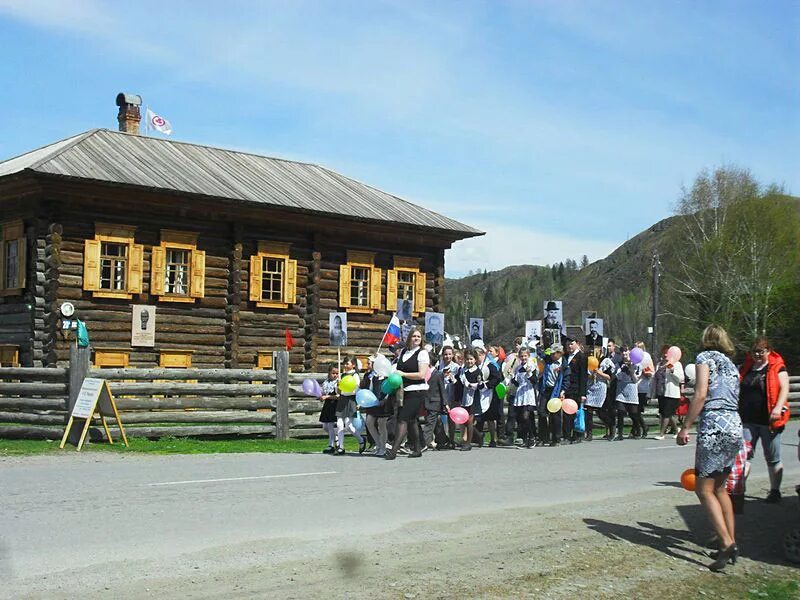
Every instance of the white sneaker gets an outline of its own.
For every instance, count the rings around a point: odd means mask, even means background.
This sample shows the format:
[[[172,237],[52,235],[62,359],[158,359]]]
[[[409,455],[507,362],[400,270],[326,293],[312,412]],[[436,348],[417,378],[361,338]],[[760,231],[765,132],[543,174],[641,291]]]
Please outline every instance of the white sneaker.
[[[663,435],[657,435],[653,436],[653,439],[657,440],[661,440],[665,439],[665,436]]]

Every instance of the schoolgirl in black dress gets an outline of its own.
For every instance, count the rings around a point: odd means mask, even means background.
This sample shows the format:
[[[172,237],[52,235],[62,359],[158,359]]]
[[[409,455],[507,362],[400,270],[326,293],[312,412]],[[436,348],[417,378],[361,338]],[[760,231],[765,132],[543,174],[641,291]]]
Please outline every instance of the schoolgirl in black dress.
[[[319,421],[322,425],[324,430],[328,435],[329,441],[328,447],[322,451],[326,454],[334,454],[337,447],[336,424],[337,420],[336,415],[336,406],[338,398],[338,380],[339,370],[337,364],[330,364],[328,370],[328,378],[322,385],[322,394],[319,399],[324,403],[319,417]]]

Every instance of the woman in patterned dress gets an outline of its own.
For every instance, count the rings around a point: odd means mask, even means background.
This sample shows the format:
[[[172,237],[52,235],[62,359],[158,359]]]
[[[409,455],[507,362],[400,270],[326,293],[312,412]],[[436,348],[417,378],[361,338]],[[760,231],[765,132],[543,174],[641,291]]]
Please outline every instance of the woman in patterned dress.
[[[696,493],[705,512],[720,541],[720,549],[709,569],[720,572],[730,560],[734,564],[739,553],[735,541],[735,524],[733,507],[726,489],[726,480],[743,443],[742,425],[738,412],[739,380],[738,370],[728,356],[734,353],[734,347],[725,330],[717,325],[710,325],[704,331],[702,341],[705,350],[696,357],[696,379],[695,392],[684,424],[677,437],[677,445],[687,445],[689,428],[698,419],[695,463],[696,479]]]

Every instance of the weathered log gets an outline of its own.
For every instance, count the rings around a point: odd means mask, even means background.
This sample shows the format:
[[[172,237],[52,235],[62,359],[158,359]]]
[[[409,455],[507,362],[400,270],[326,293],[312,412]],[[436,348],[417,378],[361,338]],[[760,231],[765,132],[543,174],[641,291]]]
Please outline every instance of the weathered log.
[[[237,396],[274,395],[276,387],[274,384],[237,384],[215,383],[138,382],[134,383],[116,382],[110,382],[111,392],[116,396],[121,395],[174,395],[185,396],[205,394],[223,396]]]
[[[192,426],[136,426],[126,427],[123,419],[123,426],[128,437],[144,437],[148,438],[177,437],[216,436],[220,435],[229,436],[235,435],[239,436],[246,435],[274,435],[274,426],[270,425],[218,425],[206,426],[202,425]],[[119,439],[119,430],[115,427],[110,427],[112,436],[115,441]],[[102,428],[97,432],[101,436]],[[0,436],[2,436],[2,428],[0,428]]]
[[[118,408],[123,411],[138,410],[154,410],[158,409],[165,410],[201,409],[218,410],[244,410],[275,409],[275,398],[268,396],[212,397],[200,396],[198,397],[172,397],[168,398],[150,397],[139,397],[135,398],[125,397],[115,399]]]
[[[5,423],[11,423],[31,425],[61,425],[65,424],[68,417],[66,412],[59,414],[46,414],[23,412],[14,412],[0,411],[0,422]]]
[[[16,379],[33,380],[38,381],[42,379],[63,381],[67,381],[67,369],[63,368],[49,368],[27,367],[0,367],[0,379]]]
[[[0,382],[0,396],[7,395],[34,396],[62,396],[66,395],[68,391],[68,387],[66,383],[50,383],[28,382]]]
[[[129,424],[161,423],[165,424],[178,423],[207,423],[211,424],[224,423],[247,423],[274,424],[274,411],[263,412],[243,410],[211,410],[209,411],[122,411],[120,417],[124,427]]]
[[[130,379],[139,380],[198,380],[198,382],[227,381],[251,381],[274,382],[276,378],[276,372],[272,370],[248,369],[203,369],[151,368],[143,369],[129,368],[127,369],[90,369],[89,376],[112,380],[126,380]]]
[[[0,439],[33,439],[56,440],[61,439],[64,431],[64,427],[51,427],[23,425],[0,425]]]
[[[41,398],[9,397],[0,397],[0,409],[6,410],[10,409],[15,410],[62,410],[66,411],[68,403],[66,395],[65,397]]]

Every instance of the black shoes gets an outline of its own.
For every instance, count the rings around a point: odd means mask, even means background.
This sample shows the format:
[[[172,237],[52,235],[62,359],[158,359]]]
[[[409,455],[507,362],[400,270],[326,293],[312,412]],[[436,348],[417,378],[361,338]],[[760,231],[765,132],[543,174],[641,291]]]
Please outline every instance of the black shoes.
[[[343,455],[345,454],[345,450],[342,448],[337,448],[335,452],[336,455]]]
[[[490,441],[488,445],[488,447],[492,448],[496,448],[497,446],[497,442],[495,441]]]
[[[329,446],[323,450],[322,453],[325,454],[334,454],[336,449],[335,448],[334,446]]]
[[[736,544],[731,544],[728,548],[719,551],[713,563],[708,566],[709,570],[716,572],[722,571],[728,563],[735,564],[738,556],[738,548]]]
[[[392,460],[396,459],[396,452],[392,449],[388,449],[390,450],[387,450],[384,456],[385,460]]]
[[[417,450],[408,455],[408,458],[418,458],[422,456],[422,452],[418,450]]]
[[[358,454],[363,454],[366,448],[366,442],[363,438],[362,440],[359,444]]]
[[[471,451],[471,445],[469,444],[462,444],[459,449],[461,451]]]
[[[768,494],[765,500],[766,503],[777,504],[781,502],[782,495],[780,491],[776,489],[772,489]]]

